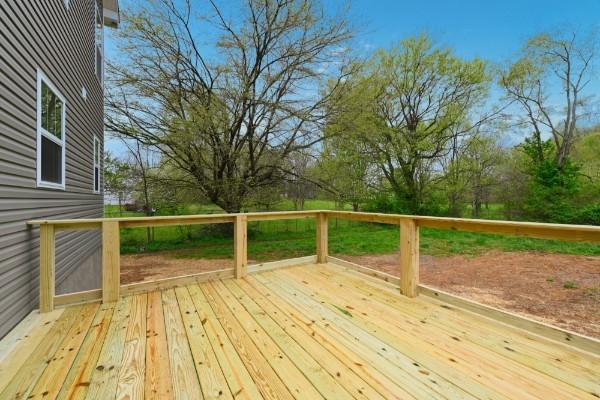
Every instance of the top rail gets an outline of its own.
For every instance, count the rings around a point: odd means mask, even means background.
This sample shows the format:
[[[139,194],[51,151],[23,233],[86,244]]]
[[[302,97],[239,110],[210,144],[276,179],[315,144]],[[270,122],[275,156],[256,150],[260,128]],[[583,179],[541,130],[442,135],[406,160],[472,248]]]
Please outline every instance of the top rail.
[[[56,231],[67,230],[100,229],[103,221],[119,222],[119,226],[124,228],[223,223],[234,223],[237,215],[242,215],[246,217],[248,222],[274,220],[315,218],[320,214],[330,217],[377,223],[399,225],[401,221],[413,220],[421,227],[510,235],[555,240],[582,242],[600,242],[600,226],[560,224],[491,220],[440,217],[344,211],[319,210],[305,211],[259,212],[233,214],[216,214],[173,216],[132,217],[112,218],[49,220],[32,220],[27,223],[31,225],[53,225]]]
[[[236,216],[241,215],[245,216],[248,221],[256,221],[298,219],[314,218],[318,215],[320,211],[285,211],[281,212],[262,212],[219,214],[205,214],[173,216],[124,217],[114,218],[74,219],[40,220],[34,220],[28,221],[28,225],[54,225],[56,230],[72,230],[101,229],[102,222],[107,221],[118,222],[121,228],[129,228],[150,227],[180,225],[229,223],[235,222]]]
[[[371,213],[343,211],[325,211],[328,216],[353,220],[397,225],[403,220],[415,220],[419,227],[424,227],[463,231],[513,235],[553,240],[584,242],[600,242],[600,226],[542,223],[494,220],[471,219],[393,214]]]

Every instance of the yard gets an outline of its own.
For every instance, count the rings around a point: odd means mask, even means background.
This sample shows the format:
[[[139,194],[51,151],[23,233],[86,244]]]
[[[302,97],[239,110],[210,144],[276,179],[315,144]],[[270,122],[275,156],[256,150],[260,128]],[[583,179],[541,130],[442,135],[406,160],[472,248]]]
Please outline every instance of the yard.
[[[421,233],[421,282],[480,302],[520,313],[569,329],[600,338],[600,244],[564,242],[518,237],[422,228]],[[154,241],[147,243],[147,228],[123,229],[121,233],[122,268],[123,283],[147,280],[231,267],[233,243],[229,234],[215,225],[154,228]],[[331,255],[394,274],[398,274],[397,261],[399,234],[397,227],[379,224],[333,219],[329,221],[329,251]],[[315,225],[312,219],[254,222],[249,225],[248,257],[251,264],[315,254]],[[192,205],[180,211],[185,214],[219,212],[213,207]],[[335,208],[333,203],[321,201],[307,202],[306,209],[320,209]],[[289,209],[291,204],[281,203],[276,210]],[[117,215],[111,208],[106,215]]]

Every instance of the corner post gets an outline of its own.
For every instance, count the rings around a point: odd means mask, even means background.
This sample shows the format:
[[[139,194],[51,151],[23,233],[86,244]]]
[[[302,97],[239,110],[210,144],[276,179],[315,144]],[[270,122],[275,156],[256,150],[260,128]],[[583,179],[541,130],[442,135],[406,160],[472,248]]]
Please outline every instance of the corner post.
[[[400,220],[400,292],[407,297],[412,298],[418,296],[419,272],[419,229],[416,220],[404,218]]]
[[[317,263],[321,264],[323,263],[327,263],[328,251],[328,215],[324,212],[318,212],[316,219],[316,235],[317,259]]]
[[[51,224],[42,224],[40,227],[40,269],[39,286],[40,290],[39,297],[39,303],[40,313],[46,313],[54,310],[55,285],[55,227]]]
[[[234,260],[235,278],[240,279],[246,276],[247,272],[247,216],[242,214],[235,215],[234,230]]]
[[[120,281],[120,233],[118,221],[104,220],[102,223],[102,302],[104,303],[117,301],[119,297]]]

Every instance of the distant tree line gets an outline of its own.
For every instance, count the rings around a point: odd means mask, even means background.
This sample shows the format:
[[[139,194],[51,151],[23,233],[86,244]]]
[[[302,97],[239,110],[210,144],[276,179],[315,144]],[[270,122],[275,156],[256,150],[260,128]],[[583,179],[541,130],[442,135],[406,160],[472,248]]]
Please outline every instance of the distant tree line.
[[[593,127],[599,116],[590,86],[598,54],[594,33],[562,31],[538,34],[528,40],[512,62],[500,67],[480,58],[466,59],[423,34],[401,40],[390,48],[377,50],[366,58],[355,54],[352,44],[357,34],[349,24],[345,8],[333,14],[317,0],[267,1],[246,0],[240,10],[232,12],[216,1],[210,1],[210,10],[199,9],[191,0],[152,0],[127,11],[117,37],[122,56],[107,68],[107,130],[126,144],[130,156],[105,159],[106,192],[137,199],[149,213],[158,207],[176,213],[178,204],[207,201],[230,213],[248,209],[269,209],[283,199],[291,199],[295,208],[302,209],[307,198],[325,198],[358,210],[473,217],[486,217],[600,225],[600,130]]]

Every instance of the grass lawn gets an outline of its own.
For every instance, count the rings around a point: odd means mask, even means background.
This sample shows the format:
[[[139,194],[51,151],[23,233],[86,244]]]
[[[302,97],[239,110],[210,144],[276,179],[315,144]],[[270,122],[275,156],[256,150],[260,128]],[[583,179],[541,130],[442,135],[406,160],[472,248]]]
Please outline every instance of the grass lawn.
[[[428,255],[443,256],[459,254],[468,255],[478,255],[491,250],[512,251],[540,251],[557,253],[600,256],[600,245],[595,244],[566,242],[498,235],[422,228],[421,233],[421,252]],[[146,228],[121,229],[121,250],[123,254],[146,252],[178,250],[175,257],[188,258],[232,258],[232,239],[213,225],[196,225],[154,228],[154,242],[148,244],[146,240],[147,232]],[[266,221],[250,223],[248,252],[250,260],[265,261],[315,254],[315,227],[313,219],[300,220]],[[391,253],[398,250],[399,229],[394,226],[333,219],[329,223],[329,250],[331,254],[359,255]],[[305,209],[334,209],[334,203],[323,201],[308,201]],[[186,207],[186,214],[216,211],[214,207],[192,205]],[[291,203],[278,205],[277,210],[291,209]],[[108,206],[113,207],[106,216],[119,216],[114,206]],[[138,213],[125,213],[129,216],[141,215]]]

